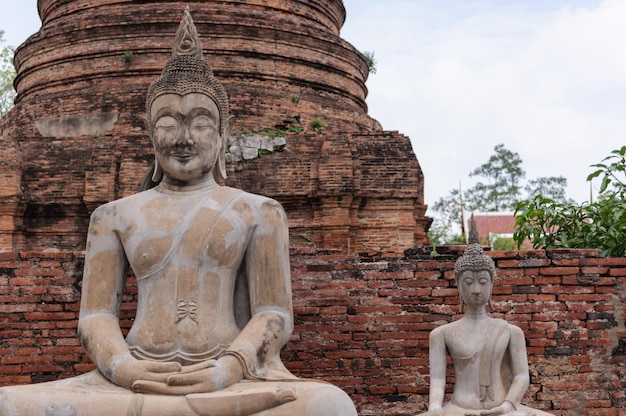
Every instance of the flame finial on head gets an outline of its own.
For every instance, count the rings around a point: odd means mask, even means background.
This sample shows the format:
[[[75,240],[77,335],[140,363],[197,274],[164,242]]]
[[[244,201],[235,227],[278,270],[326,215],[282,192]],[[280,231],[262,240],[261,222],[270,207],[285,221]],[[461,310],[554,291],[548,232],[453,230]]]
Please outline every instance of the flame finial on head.
[[[470,218],[470,226],[468,240],[468,244],[479,244],[479,237],[473,213],[472,214]]]
[[[196,28],[190,13],[189,7],[187,6],[184,12],[184,16],[180,23],[172,50],[172,57],[183,55],[193,55],[199,59],[203,59],[202,46]]]

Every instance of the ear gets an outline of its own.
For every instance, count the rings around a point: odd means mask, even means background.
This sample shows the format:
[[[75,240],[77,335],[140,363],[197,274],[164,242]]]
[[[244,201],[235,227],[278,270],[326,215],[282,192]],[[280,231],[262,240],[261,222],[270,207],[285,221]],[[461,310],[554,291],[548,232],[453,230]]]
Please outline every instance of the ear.
[[[458,281],[459,274],[455,274],[455,283],[457,288],[457,292],[460,302],[460,306],[459,313],[463,313],[464,308],[464,304],[463,297],[461,294],[461,289],[459,283],[459,279]]]
[[[141,119],[144,125],[144,127],[151,141],[152,141],[152,124],[148,118],[146,117],[141,118]]]
[[[146,118],[143,119],[147,131],[149,136],[150,141],[153,147],[154,155],[154,162],[152,175],[151,180],[154,183],[158,183],[162,180],[163,172],[158,162],[156,154],[157,154],[154,142],[153,134],[153,126],[151,122]]]
[[[227,178],[226,165],[226,152],[228,145],[228,140],[231,135],[234,122],[234,116],[230,115],[225,121],[225,125],[221,136],[222,144],[222,148],[219,154],[216,172],[216,180],[224,180]]]
[[[159,183],[161,180],[163,175],[163,171],[160,166],[158,162],[158,159],[155,153],[154,165],[153,172],[151,180],[155,183]]]

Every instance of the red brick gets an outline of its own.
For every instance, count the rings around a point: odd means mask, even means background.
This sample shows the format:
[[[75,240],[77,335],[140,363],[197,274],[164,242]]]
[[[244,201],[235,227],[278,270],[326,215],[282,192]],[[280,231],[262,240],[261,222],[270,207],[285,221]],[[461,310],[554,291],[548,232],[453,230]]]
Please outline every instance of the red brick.
[[[567,259],[556,259],[552,260],[552,264],[555,266],[579,266],[580,264],[580,259],[578,258],[569,258]]]
[[[538,276],[533,279],[534,284],[535,284],[539,286],[550,285],[560,285],[561,283],[561,277],[559,276]]]
[[[604,302],[612,300],[612,295],[608,294],[559,294],[558,297],[559,300],[565,302]]]
[[[618,276],[616,277],[626,276],[626,268],[612,268],[610,272],[610,276]]]
[[[13,278],[9,278],[9,284],[13,286],[18,286],[22,285],[27,286],[33,286],[35,281],[34,278],[30,277],[17,277]],[[16,274],[21,274],[23,270],[15,270]]]
[[[607,407],[609,408],[588,408],[584,409],[583,415],[586,416],[626,416],[626,412],[622,409]]]
[[[539,275],[545,275],[549,276],[558,275],[562,276],[567,275],[577,275],[580,271],[580,267],[551,267],[547,268],[539,268]]]

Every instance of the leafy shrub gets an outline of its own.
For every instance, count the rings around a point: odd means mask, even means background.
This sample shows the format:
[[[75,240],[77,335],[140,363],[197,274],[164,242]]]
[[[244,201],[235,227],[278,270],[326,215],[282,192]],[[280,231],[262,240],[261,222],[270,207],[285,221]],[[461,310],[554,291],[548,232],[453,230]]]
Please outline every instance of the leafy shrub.
[[[518,203],[515,211],[516,225],[513,237],[519,248],[527,238],[535,248],[597,248],[601,257],[626,257],[626,146],[614,150],[600,163],[591,166],[597,169],[587,177],[588,182],[597,177],[602,177],[599,199],[595,202],[578,204],[558,202],[540,195]]]
[[[324,131],[326,127],[326,126],[320,118],[316,118],[312,120],[310,124],[313,129],[318,133],[320,133]]]

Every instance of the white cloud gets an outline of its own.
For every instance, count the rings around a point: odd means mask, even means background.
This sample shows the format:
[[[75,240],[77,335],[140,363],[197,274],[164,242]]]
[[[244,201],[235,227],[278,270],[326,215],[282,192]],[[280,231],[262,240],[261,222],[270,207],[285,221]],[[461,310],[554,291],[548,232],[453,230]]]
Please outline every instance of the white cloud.
[[[416,154],[425,172],[427,202],[431,203],[458,185],[459,180],[469,184],[468,172],[487,160],[496,144],[501,143],[520,154],[529,178],[562,174],[568,177],[568,195],[580,201],[588,198],[588,185],[585,181],[590,164],[598,162],[613,149],[622,145],[626,136],[626,54],[621,43],[626,37],[626,3],[621,0],[587,1],[498,2],[473,0],[459,1],[386,1],[383,8],[379,2],[349,0],[345,2],[349,14],[343,35],[361,50],[374,50],[379,63],[378,72],[368,80],[370,115],[379,119],[386,129],[399,130],[411,137]],[[350,26],[352,17],[358,20]]]

